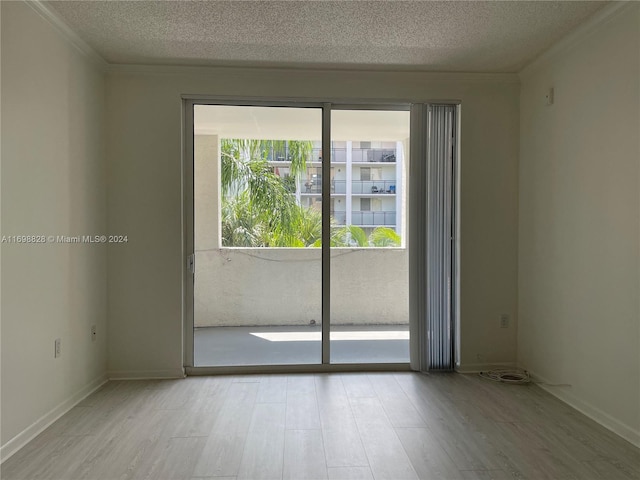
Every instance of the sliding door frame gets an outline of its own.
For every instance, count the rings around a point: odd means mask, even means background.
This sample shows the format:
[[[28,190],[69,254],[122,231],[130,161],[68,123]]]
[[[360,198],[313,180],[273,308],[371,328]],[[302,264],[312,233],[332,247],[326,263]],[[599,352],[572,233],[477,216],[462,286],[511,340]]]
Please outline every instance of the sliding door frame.
[[[182,311],[183,363],[187,375],[254,373],[376,371],[424,371],[429,367],[423,364],[426,332],[422,321],[425,317],[424,292],[426,268],[426,128],[425,115],[429,103],[460,105],[458,101],[400,101],[325,99],[309,99],[266,97],[244,97],[193,95],[183,95],[182,136],[183,151],[182,158],[183,256],[182,281],[183,306]],[[323,149],[322,180],[322,355],[321,363],[312,364],[229,366],[194,367],[194,286],[195,276],[192,269],[194,254],[194,123],[193,114],[195,105],[213,105],[300,108],[316,108],[322,110],[322,145]],[[410,111],[410,157],[408,177],[409,194],[407,198],[408,218],[409,295],[410,361],[406,363],[362,363],[330,364],[330,287],[331,283],[330,262],[330,201],[324,192],[330,192],[331,143],[331,114],[332,110],[367,110]]]

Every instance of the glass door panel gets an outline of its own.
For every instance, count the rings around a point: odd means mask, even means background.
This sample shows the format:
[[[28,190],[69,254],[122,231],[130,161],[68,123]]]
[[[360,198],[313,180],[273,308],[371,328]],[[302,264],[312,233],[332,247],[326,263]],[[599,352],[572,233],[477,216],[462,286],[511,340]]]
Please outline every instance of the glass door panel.
[[[194,241],[195,261],[194,294],[194,367],[215,366],[309,364],[321,364],[321,311],[322,291],[321,272],[322,196],[321,109],[302,108],[209,105],[194,105]]]
[[[341,181],[344,188],[331,191],[331,308],[330,341],[331,363],[409,363],[408,267],[407,232],[407,176],[409,157],[409,132],[410,116],[409,111],[332,110],[331,131],[332,148],[340,146],[340,155],[332,156],[332,167],[335,172],[335,182]]]

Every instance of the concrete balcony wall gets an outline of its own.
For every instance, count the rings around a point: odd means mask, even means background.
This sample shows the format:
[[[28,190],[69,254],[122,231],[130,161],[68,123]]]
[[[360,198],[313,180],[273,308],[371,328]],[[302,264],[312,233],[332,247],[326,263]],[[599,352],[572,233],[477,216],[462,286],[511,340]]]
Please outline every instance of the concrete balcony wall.
[[[219,249],[196,252],[195,297],[195,326],[265,326],[308,325],[314,319],[319,325],[321,321],[321,250],[308,248],[255,248],[251,249]],[[408,324],[408,263],[407,250],[388,248],[348,249],[339,248],[332,251],[332,263],[331,318],[334,325]]]

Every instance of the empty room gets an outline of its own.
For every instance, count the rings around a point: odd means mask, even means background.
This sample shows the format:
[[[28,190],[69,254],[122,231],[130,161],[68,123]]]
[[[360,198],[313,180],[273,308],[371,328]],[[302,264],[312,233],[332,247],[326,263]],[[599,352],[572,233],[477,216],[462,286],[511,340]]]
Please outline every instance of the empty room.
[[[640,479],[640,3],[632,1],[4,1],[0,1],[0,79],[1,159],[0,476],[3,480],[150,479],[166,480],[315,479]]]

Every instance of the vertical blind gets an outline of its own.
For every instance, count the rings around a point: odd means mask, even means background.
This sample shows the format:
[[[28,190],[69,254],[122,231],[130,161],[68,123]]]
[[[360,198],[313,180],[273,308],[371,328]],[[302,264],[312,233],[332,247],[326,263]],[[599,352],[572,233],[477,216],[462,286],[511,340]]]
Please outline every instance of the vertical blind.
[[[428,369],[445,371],[454,369],[455,315],[455,257],[456,207],[455,203],[456,155],[456,117],[457,107],[453,105],[429,105],[427,117],[427,213],[426,238],[427,242],[426,269],[426,332],[427,336],[426,363]]]

